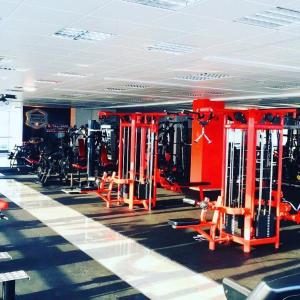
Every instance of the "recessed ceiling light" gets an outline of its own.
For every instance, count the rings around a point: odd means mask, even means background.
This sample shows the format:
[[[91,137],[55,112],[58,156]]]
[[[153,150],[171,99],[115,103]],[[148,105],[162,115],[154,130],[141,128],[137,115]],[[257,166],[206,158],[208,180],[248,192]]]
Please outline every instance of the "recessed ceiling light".
[[[300,11],[294,10],[287,8],[279,7],[270,10],[266,10],[256,14],[249,16],[234,19],[235,22],[238,22],[256,26],[274,29],[300,22]]]
[[[183,54],[195,52],[197,49],[197,48],[187,45],[170,43],[166,42],[161,42],[152,46],[147,47],[148,50],[151,51],[160,51],[167,52],[175,54]]]
[[[25,86],[24,89],[25,92],[35,92],[37,89],[33,86]]]
[[[175,11],[181,9],[185,8],[200,2],[200,0],[125,0],[123,1],[131,2],[143,5],[148,6],[154,7],[162,9],[171,10]]]
[[[49,84],[57,84],[61,81],[51,80],[43,79],[39,79],[34,81],[38,83]]]
[[[192,81],[197,81],[214,80],[226,78],[229,78],[230,76],[226,74],[220,73],[213,73],[203,72],[205,73],[192,74],[184,75],[175,77],[175,79],[181,80]]]
[[[89,76],[86,74],[82,74],[70,72],[60,72],[56,74],[57,76],[66,77],[72,77],[81,78]]]
[[[85,30],[73,28],[64,28],[54,33],[55,36],[74,40],[80,40],[99,41],[104,40],[109,38],[113,36],[112,34]]]

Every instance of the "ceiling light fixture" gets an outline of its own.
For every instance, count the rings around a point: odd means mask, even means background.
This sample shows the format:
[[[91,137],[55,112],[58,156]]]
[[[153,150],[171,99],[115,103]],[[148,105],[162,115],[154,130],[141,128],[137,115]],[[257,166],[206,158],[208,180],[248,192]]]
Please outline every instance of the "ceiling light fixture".
[[[147,6],[149,6],[157,8],[169,10],[176,11],[190,6],[196,4],[200,2],[200,0],[125,0],[123,1],[135,3]]]
[[[111,92],[115,92],[126,91],[126,89],[125,88],[117,87],[107,87],[109,88],[105,88],[105,91]]]
[[[0,70],[7,71],[14,71],[21,72],[25,72],[31,69],[27,68],[22,68],[11,66],[0,65]]]
[[[265,95],[259,94],[261,95],[243,96],[230,97],[220,98],[213,98],[209,100],[216,101],[227,101],[246,100],[257,100],[274,99],[278,98],[280,99],[285,98],[300,97],[300,92],[296,92],[298,93],[291,93],[273,94],[269,94]]]
[[[287,8],[277,6],[273,9],[260,12],[253,15],[234,19],[235,22],[243,23],[255,26],[263,27],[271,29],[277,29],[283,26],[285,26],[300,22],[300,11],[294,10]]]
[[[264,87],[270,89],[282,90],[299,89],[300,87],[300,83],[284,83],[280,84],[281,83],[271,86]]]
[[[37,83],[48,84],[57,84],[61,81],[51,80],[43,79],[39,79],[34,81]]]
[[[231,77],[227,74],[219,73],[213,73],[203,72],[205,73],[191,74],[174,77],[178,80],[193,81],[197,81],[214,80],[226,78],[230,78]]]
[[[25,86],[24,89],[25,92],[35,92],[37,90],[36,87],[32,86]]]
[[[193,101],[193,99],[186,99],[188,100],[170,101],[162,101],[146,103],[133,104],[117,105],[108,106],[107,108],[122,108],[139,107],[144,107],[155,106],[168,105],[181,104],[185,104],[192,103]]]
[[[208,56],[203,58],[204,61],[210,61],[223,63],[228,64],[243,66],[256,67],[260,67],[270,69],[274,69],[278,70],[289,71],[300,72],[300,67],[293,66],[291,65],[273,64],[257,61],[251,61],[227,57],[215,56]]]
[[[176,54],[184,54],[196,52],[197,48],[188,45],[178,44],[165,42],[161,42],[146,48],[150,51],[159,51],[171,53]]]
[[[0,62],[3,63],[11,63],[12,60],[4,56],[0,56]]]
[[[60,72],[55,74],[57,75],[56,76],[66,77],[70,77],[81,78],[89,76],[86,74],[82,74],[70,72]]]
[[[85,30],[73,28],[64,28],[54,33],[54,37],[55,36],[68,39],[77,40],[78,40],[101,41],[110,38],[113,36],[112,34]]]

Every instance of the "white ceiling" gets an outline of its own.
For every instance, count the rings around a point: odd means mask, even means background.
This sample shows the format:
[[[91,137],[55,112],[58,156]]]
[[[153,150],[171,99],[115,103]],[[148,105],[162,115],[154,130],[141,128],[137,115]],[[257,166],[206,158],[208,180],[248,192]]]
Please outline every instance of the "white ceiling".
[[[98,107],[120,106],[191,102],[195,98],[209,98],[217,100],[235,101],[243,105],[243,99],[253,100],[264,99],[288,99],[295,104],[300,98],[300,22],[272,29],[240,23],[236,19],[273,9],[279,6],[300,12],[300,0],[197,0],[194,4],[176,11],[162,9],[121,0],[0,0],[0,57],[6,58],[0,62],[0,67],[11,67],[16,70],[0,70],[0,91],[7,93],[18,90],[23,91],[24,102],[41,105],[46,104]],[[113,34],[111,38],[101,41],[71,40],[58,37],[53,34],[66,27]],[[160,51],[151,51],[147,48],[162,42],[178,44],[192,47],[193,53],[177,54]],[[228,77],[212,80],[192,81],[182,80],[182,76],[192,76],[207,72],[224,74]],[[66,72],[84,75],[86,77],[64,77],[57,74]],[[58,83],[37,82],[35,80],[52,80]]]

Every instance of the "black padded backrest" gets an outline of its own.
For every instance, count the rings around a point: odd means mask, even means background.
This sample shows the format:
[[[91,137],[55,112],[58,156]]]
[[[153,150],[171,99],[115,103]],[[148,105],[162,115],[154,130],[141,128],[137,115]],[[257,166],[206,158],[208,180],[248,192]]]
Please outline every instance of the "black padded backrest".
[[[279,278],[266,282],[261,282],[252,292],[248,297],[247,300],[291,300],[300,299],[300,273],[290,275],[278,277]]]

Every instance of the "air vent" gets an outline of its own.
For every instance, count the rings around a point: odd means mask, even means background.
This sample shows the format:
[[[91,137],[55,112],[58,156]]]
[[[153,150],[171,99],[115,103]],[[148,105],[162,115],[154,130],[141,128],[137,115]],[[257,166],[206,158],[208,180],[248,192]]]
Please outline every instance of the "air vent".
[[[230,78],[231,76],[221,73],[210,73],[204,72],[206,73],[190,74],[176,77],[175,79],[181,80],[192,81],[197,81],[214,80],[226,78]]]
[[[256,14],[252,16],[248,16],[240,18],[235,19],[234,21],[251,25],[268,28],[272,29],[276,29],[285,26],[300,22],[300,11],[290,9],[281,7],[277,7],[270,10],[266,10]]]
[[[55,36],[68,39],[76,40],[80,40],[99,41],[104,40],[112,37],[113,35],[112,34],[99,32],[85,30],[73,28],[64,28],[54,33]]]
[[[124,86],[128,89],[145,89],[151,87],[143,84],[133,83],[129,83],[131,84],[127,84]]]
[[[150,51],[161,51],[176,54],[185,54],[194,52],[198,49],[196,48],[188,45],[169,43],[165,42],[161,42],[161,43],[156,44],[147,48]]]
[[[74,77],[81,78],[89,76],[87,74],[83,74],[68,72],[60,72],[56,74],[57,76],[66,77]]]
[[[162,9],[171,10],[175,11],[191,6],[200,2],[200,0],[125,0],[123,1],[130,2],[131,2],[143,5],[148,6],[154,7]]]

